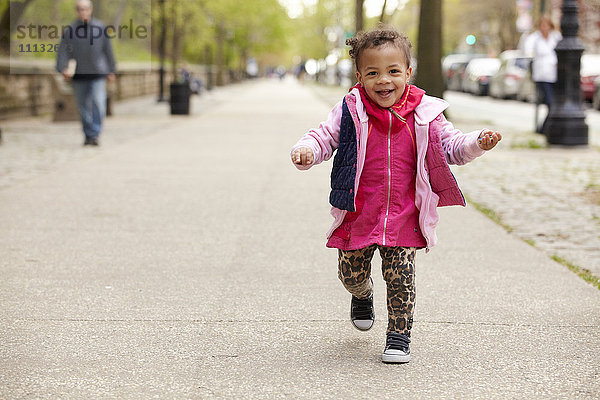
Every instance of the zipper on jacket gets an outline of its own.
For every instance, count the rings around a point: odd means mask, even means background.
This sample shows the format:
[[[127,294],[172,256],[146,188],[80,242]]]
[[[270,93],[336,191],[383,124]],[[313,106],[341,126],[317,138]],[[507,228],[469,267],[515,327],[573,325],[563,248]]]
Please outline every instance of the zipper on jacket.
[[[391,108],[388,110],[401,121],[405,123],[406,121],[406,119],[399,115],[396,111]]]
[[[386,232],[387,224],[389,213],[390,202],[391,192],[391,141],[392,119],[392,114],[393,113],[389,112],[389,121],[388,138],[387,142],[388,142],[387,150],[388,156],[388,183],[387,200],[386,213],[384,221],[383,236],[382,242],[384,247],[386,244]]]

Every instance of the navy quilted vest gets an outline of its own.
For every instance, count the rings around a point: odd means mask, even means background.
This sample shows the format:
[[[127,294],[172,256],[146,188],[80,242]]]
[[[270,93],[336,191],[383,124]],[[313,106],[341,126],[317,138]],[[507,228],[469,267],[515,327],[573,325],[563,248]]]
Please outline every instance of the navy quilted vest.
[[[345,100],[344,99],[342,107],[342,113],[339,140],[339,145],[333,161],[333,165],[331,173],[331,190],[329,198],[330,204],[336,208],[353,212],[355,211],[354,204],[354,188],[357,170],[356,171],[357,157],[357,144],[356,129],[351,115]]]

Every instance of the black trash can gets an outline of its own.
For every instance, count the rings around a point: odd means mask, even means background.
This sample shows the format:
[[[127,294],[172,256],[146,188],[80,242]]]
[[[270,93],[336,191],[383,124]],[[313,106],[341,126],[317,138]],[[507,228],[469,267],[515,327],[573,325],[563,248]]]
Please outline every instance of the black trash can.
[[[172,115],[189,115],[190,111],[190,100],[191,92],[188,81],[183,83],[170,83],[170,106]]]

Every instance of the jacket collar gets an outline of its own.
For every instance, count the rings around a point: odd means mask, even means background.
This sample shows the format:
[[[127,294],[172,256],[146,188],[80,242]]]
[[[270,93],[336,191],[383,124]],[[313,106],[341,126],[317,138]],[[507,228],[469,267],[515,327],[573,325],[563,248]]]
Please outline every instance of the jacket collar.
[[[435,97],[429,96],[425,94],[420,103],[415,109],[415,119],[418,124],[428,124],[434,120],[440,114],[450,105],[445,100]],[[359,121],[364,122],[368,120],[367,114],[361,98],[360,91],[356,88],[352,88],[350,92],[345,97],[353,97],[351,101],[355,107]]]
[[[354,87],[346,96],[347,99],[351,97],[351,104],[355,105],[356,113],[360,122],[364,122],[368,121],[368,117],[358,88]]]
[[[415,108],[415,119],[417,123],[422,124],[429,124],[450,105],[442,99],[435,97],[424,95],[422,100],[420,104]]]
[[[379,106],[378,104],[369,98],[364,88],[359,83],[356,86],[361,94],[366,111],[369,116],[379,121],[387,121],[387,117],[388,111],[391,111],[405,119],[420,103],[425,91],[413,85],[406,85],[405,90],[400,99],[395,104],[388,108]]]

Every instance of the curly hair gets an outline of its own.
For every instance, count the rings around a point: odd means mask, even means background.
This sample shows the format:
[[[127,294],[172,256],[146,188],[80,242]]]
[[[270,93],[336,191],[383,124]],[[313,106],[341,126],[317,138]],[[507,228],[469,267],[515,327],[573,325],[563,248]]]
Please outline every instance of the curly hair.
[[[388,44],[390,44],[396,47],[403,52],[404,57],[408,67],[410,67],[411,59],[411,53],[412,45],[407,36],[397,31],[393,28],[385,26],[380,26],[376,29],[365,32],[360,32],[354,37],[346,40],[346,45],[350,46],[349,55],[354,60],[357,70],[359,69],[359,61],[362,54],[366,49],[379,47]]]

